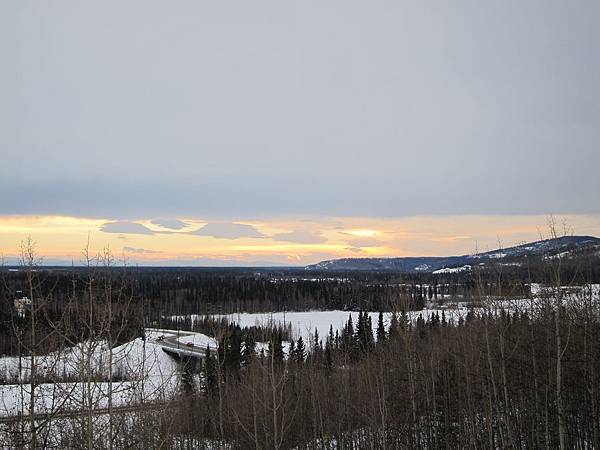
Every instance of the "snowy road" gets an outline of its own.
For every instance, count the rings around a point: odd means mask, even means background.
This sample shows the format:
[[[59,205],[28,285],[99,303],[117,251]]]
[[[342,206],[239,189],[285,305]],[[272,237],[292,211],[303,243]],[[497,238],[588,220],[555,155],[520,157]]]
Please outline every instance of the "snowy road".
[[[167,353],[175,353],[181,356],[188,356],[200,358],[204,358],[207,345],[213,353],[218,347],[217,341],[214,339],[200,333],[185,332],[170,330],[159,330],[151,329],[151,335],[159,335],[151,339],[155,344],[163,349]]]

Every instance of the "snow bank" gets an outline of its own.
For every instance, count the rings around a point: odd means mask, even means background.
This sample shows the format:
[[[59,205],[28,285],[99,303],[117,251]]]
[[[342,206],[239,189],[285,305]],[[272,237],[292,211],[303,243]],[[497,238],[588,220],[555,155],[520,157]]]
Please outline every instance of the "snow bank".
[[[163,351],[158,344],[139,338],[113,349],[113,373],[120,373],[126,380],[112,383],[113,406],[121,406],[137,402],[141,400],[148,401],[162,400],[170,397],[176,392],[179,380],[177,363]],[[45,383],[37,387],[35,393],[35,407],[37,412],[49,412],[61,405],[62,410],[83,408],[90,403],[85,394],[91,392],[92,404],[96,409],[108,406],[109,383],[92,381],[86,384],[86,373],[81,363],[83,345],[77,347],[77,351],[70,350],[63,353],[37,357],[36,362],[41,369],[41,374],[48,374],[44,365],[47,361],[59,361],[58,367],[63,367],[76,382]],[[28,383],[0,385],[0,416],[12,415],[28,411],[30,399]],[[110,355],[105,345],[99,345],[94,350],[91,361],[93,372],[107,374]],[[18,358],[12,357],[0,358],[0,367],[9,371],[18,370]],[[29,378],[29,363],[21,368],[21,379]]]

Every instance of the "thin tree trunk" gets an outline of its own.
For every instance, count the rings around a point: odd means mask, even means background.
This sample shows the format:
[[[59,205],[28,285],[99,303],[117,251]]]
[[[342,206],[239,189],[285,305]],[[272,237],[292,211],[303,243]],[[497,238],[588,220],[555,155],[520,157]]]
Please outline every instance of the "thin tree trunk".
[[[559,304],[555,313],[555,327],[556,349],[556,393],[559,439],[560,450],[565,450],[566,446],[565,440],[566,426],[564,412],[564,407],[562,397],[562,348],[560,326],[561,305]]]
[[[31,264],[33,263],[31,243],[28,243],[29,264],[28,275],[28,287],[31,304],[30,317],[31,333],[30,354],[30,383],[29,408],[30,422],[31,444],[31,448],[35,450],[37,447],[37,431],[35,417],[35,394],[37,381],[36,360],[37,353],[36,350],[37,343],[36,338],[36,313],[37,301],[34,297],[33,277]]]

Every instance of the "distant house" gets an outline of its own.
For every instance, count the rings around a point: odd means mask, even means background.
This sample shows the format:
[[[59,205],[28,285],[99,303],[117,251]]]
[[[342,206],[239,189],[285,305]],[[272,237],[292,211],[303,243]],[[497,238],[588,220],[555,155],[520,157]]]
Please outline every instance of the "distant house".
[[[30,309],[32,304],[31,299],[25,296],[22,297],[22,298],[14,300],[14,306],[19,316],[23,316],[25,313],[25,311]]]

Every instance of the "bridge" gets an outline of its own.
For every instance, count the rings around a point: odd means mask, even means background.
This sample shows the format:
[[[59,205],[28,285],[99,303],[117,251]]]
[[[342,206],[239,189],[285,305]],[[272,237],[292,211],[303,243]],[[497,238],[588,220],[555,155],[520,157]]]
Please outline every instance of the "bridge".
[[[157,345],[166,353],[179,359],[188,358],[192,358],[204,360],[206,355],[206,346],[192,345],[180,341],[181,338],[197,336],[199,333],[183,332],[178,332],[174,330],[151,330],[155,332],[164,332],[160,336],[151,340]],[[210,350],[212,354],[216,354],[216,349],[211,347]]]

